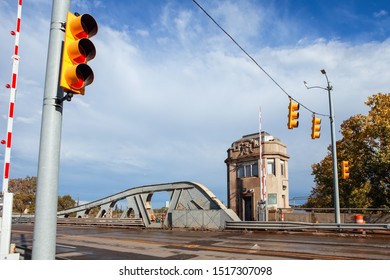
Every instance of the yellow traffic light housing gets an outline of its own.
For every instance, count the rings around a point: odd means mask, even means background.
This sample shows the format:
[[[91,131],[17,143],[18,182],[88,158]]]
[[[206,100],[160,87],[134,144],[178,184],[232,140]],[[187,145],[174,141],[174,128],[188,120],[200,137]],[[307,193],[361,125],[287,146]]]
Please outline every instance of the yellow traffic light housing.
[[[342,178],[344,179],[348,179],[350,174],[349,171],[349,162],[347,161],[342,161]]]
[[[299,117],[299,112],[297,112],[299,109],[299,104],[297,103],[292,102],[291,98],[290,101],[288,108],[289,109],[288,120],[288,125],[287,123],[288,129],[292,129],[298,127],[299,123],[298,119]]]
[[[313,114],[312,123],[312,127],[311,138],[313,139],[320,138],[320,132],[321,128],[320,123],[321,125],[321,120],[320,118],[316,118]]]
[[[98,28],[96,21],[92,16],[88,14],[78,15],[78,16],[68,12],[67,16],[65,32],[65,40],[62,55],[62,59],[60,79],[60,86],[67,92],[84,95],[85,87],[93,82],[94,78],[94,74],[91,68],[86,63],[94,58],[96,54],[96,50],[94,44],[88,39],[97,34]]]

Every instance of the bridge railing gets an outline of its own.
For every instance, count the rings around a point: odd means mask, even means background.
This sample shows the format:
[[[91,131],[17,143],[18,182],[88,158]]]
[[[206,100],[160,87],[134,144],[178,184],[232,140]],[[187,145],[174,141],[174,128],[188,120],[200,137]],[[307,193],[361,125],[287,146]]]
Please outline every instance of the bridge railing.
[[[261,230],[324,230],[355,230],[356,232],[360,232],[363,230],[390,230],[390,224],[360,224],[344,223],[340,224],[330,223],[315,223],[293,222],[270,222],[248,221],[241,221],[239,222],[236,221],[232,222],[226,222],[226,229],[237,229],[244,230],[242,229]]]
[[[348,208],[340,208],[340,212],[343,213],[390,213],[390,208],[354,208],[350,207]],[[334,208],[305,208],[297,206],[289,208],[278,208],[282,210],[287,210],[304,211],[308,212],[325,213],[334,212]]]
[[[269,221],[302,222],[315,223],[335,223],[334,208],[300,208],[296,207],[294,208],[280,208],[269,211],[268,220]],[[362,215],[365,223],[379,224],[381,223],[385,224],[390,223],[390,208],[341,208],[340,215],[340,223],[355,223],[355,218],[356,214]]]
[[[81,218],[83,219],[77,218],[58,218],[57,220],[57,224],[68,225],[77,225],[110,226],[133,227],[143,227],[145,226],[142,219],[132,218]]]

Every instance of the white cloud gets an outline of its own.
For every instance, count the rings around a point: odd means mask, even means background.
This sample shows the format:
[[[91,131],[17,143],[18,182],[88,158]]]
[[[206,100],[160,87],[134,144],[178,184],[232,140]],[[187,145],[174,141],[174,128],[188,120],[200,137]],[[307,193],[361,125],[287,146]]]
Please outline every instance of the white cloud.
[[[382,9],[382,10],[379,11],[374,13],[374,16],[378,18],[387,16],[388,14],[388,12],[387,11]]]
[[[234,36],[232,37],[238,38],[242,40],[250,36],[258,36],[258,32],[262,30],[263,26],[262,25],[264,18],[264,10],[253,4],[249,2],[238,4],[235,2],[226,1],[217,4],[219,5],[211,12],[212,16],[217,18],[220,23],[225,27],[222,27]]]
[[[142,37],[148,37],[150,35],[148,30],[139,29],[135,31],[137,32],[136,33]]]

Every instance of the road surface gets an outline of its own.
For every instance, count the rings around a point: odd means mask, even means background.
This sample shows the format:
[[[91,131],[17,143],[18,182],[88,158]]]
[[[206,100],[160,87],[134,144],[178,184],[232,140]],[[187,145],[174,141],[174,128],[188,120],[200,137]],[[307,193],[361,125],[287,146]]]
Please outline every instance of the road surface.
[[[82,227],[77,226],[57,226],[57,239],[56,258],[61,259],[84,260],[213,260],[230,260],[235,259],[239,260],[260,259],[266,260],[295,259],[379,259],[386,260],[390,259],[390,235],[377,235],[318,233],[295,233],[277,232],[217,231],[213,232],[209,231],[157,230],[114,228]],[[12,226],[12,242],[16,243],[18,247],[23,247],[31,250],[33,234],[33,224],[18,224]]]

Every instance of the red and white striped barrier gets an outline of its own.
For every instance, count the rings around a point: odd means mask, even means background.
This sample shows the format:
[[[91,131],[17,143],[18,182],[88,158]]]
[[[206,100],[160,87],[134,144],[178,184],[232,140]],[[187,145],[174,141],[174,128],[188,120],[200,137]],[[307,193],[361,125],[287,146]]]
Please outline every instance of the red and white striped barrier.
[[[3,185],[3,193],[8,192],[8,186],[10,171],[10,162],[11,154],[12,136],[15,104],[17,84],[19,63],[19,42],[21,22],[22,4],[22,0],[18,0],[18,7],[17,14],[16,27],[15,31],[11,31],[11,35],[15,36],[15,40],[14,51],[12,58],[13,62],[11,84],[7,84],[6,87],[10,89],[10,97],[8,118],[6,139],[1,141],[1,143],[6,145],[4,159]]]

